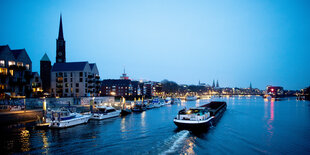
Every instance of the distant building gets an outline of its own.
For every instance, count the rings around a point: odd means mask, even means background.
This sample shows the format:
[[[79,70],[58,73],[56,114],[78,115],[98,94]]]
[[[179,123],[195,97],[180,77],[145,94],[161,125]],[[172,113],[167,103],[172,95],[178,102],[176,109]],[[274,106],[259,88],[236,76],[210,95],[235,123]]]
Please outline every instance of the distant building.
[[[40,75],[42,82],[42,84],[43,92],[48,93],[52,92],[51,91],[51,71],[52,65],[51,67],[51,62],[46,53],[45,53],[43,57],[41,58],[40,63]]]
[[[98,70],[96,64],[91,64],[87,62],[69,62],[67,63],[55,63],[52,68],[51,75],[51,92],[52,96],[65,97],[69,96],[73,97],[90,96],[98,96],[100,92],[99,93],[100,87],[100,78]]]
[[[0,46],[0,78],[1,76],[0,85],[0,98],[4,98],[5,94],[12,97],[31,97],[32,95],[32,88],[31,84],[32,74],[32,62],[27,53],[25,49],[11,50],[8,45],[4,45],[6,46]]]
[[[125,71],[125,67],[124,70],[124,72],[120,78],[121,79],[128,80],[129,78],[126,73]]]
[[[282,95],[284,95],[284,91],[283,87],[277,86],[270,86],[270,85],[266,87],[266,93],[274,97],[284,96]]]
[[[106,79],[108,80],[103,80],[101,84],[101,95],[104,96],[124,96],[122,97],[132,96],[133,94],[133,89],[132,87],[131,80],[127,79]]]

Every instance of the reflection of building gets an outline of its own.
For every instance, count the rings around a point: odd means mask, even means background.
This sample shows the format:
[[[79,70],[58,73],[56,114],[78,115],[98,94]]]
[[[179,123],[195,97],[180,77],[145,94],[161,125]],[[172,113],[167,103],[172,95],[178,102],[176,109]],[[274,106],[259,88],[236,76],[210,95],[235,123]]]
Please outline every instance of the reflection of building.
[[[0,78],[1,76],[0,85],[0,98],[3,98],[6,94],[12,97],[20,96],[24,96],[31,97],[31,83],[30,81],[32,77],[32,63],[25,49],[13,50],[10,49],[8,45],[4,45],[6,46],[0,46]]]
[[[76,97],[85,96],[98,96],[100,87],[99,74],[96,64],[90,64],[87,62],[69,62],[67,63],[55,63],[52,68],[51,75],[51,87],[52,93],[51,91],[52,96],[66,97],[67,96],[78,96]]]

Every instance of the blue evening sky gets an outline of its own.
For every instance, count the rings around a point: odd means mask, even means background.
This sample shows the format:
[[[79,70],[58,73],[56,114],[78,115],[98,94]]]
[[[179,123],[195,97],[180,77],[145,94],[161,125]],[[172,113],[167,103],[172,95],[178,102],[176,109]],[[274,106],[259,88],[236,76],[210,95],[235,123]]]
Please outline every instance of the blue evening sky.
[[[248,87],[251,81],[254,88],[264,89],[267,84],[280,85],[287,89],[300,89],[310,85],[309,59],[310,55],[310,1],[293,0],[289,1],[281,0],[163,0],[152,1],[148,0],[135,1],[131,0],[109,0],[87,1],[69,0],[61,1],[53,0],[31,1],[27,0],[21,1],[10,0],[5,2],[1,0],[0,7],[0,45],[9,45],[12,49],[25,48],[33,61],[33,71],[39,71],[39,61],[46,51],[53,63],[55,62],[56,48],[56,40],[58,33],[60,12],[63,16],[63,26],[66,43],[67,61],[83,61],[96,62],[102,78],[119,78],[125,65],[127,72],[131,78],[158,81],[166,79],[175,81],[180,84],[197,84],[199,80],[208,84],[212,84],[212,80],[218,80],[220,86],[237,87]]]

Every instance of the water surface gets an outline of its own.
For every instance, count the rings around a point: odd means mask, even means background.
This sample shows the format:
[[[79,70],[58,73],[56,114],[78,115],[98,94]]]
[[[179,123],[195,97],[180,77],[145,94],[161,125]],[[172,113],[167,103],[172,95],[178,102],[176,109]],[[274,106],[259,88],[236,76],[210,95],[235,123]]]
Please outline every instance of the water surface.
[[[86,124],[64,129],[57,129],[37,130],[33,127],[33,123],[14,125],[6,127],[1,126],[1,150],[10,153],[28,153],[75,154],[103,153],[116,154],[232,154],[310,154],[310,101],[297,101],[293,98],[286,99],[279,101],[267,101],[260,97],[231,97],[229,98],[216,98],[208,100],[202,100],[187,102],[177,105],[170,105],[163,107],[112,119],[106,120],[91,120]],[[184,130],[180,132],[173,123],[173,119],[179,110],[186,106],[187,108],[201,105],[209,102],[212,100],[223,100],[227,102],[227,110],[217,124],[206,132],[200,133],[194,133]]]

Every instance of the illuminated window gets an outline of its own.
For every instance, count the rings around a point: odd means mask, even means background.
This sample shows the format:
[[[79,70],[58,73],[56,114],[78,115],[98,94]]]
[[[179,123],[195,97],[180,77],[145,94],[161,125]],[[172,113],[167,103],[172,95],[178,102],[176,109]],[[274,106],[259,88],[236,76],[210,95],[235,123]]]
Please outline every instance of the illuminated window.
[[[2,74],[6,75],[7,73],[7,69],[5,68],[0,68],[0,74]]]
[[[8,65],[10,66],[15,65],[15,61],[8,61]]]
[[[0,67],[5,67],[5,61],[4,60],[0,60]]]
[[[30,67],[29,68],[29,64],[26,64],[25,66],[28,71]]]
[[[13,70],[9,70],[9,71],[12,77],[14,74],[13,75],[14,71]]]
[[[21,62],[17,62],[17,66],[23,66],[23,63]]]

